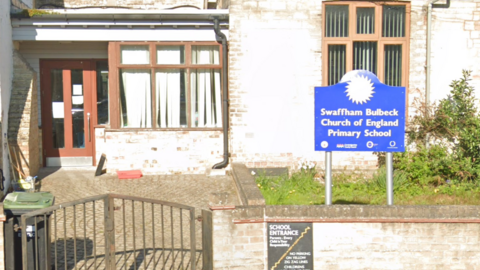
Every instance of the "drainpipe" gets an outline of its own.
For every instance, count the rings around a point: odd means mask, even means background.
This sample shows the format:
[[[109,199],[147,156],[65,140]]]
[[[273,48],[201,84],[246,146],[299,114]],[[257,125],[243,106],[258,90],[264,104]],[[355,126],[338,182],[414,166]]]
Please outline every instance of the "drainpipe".
[[[427,108],[430,104],[430,100],[431,70],[431,41],[432,21],[432,9],[435,8],[449,8],[450,6],[450,0],[446,0],[446,4],[434,4],[440,0],[430,0],[428,4],[427,19],[427,44],[426,67],[426,86],[425,99]]]
[[[228,124],[229,120],[228,107],[228,99],[227,82],[228,78],[227,69],[228,56],[227,47],[227,39],[225,35],[220,31],[219,24],[219,20],[216,16],[214,19],[214,29],[216,36],[220,38],[222,42],[222,79],[223,77],[222,84],[223,106],[223,113],[222,111],[223,119],[223,128],[224,158],[222,162],[213,165],[212,169],[220,169],[224,168],[228,165],[229,161],[228,138]]]

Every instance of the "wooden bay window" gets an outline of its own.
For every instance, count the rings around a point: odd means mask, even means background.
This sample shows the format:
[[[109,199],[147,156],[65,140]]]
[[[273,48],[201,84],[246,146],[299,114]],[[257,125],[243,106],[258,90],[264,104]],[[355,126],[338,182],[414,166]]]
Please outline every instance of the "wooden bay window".
[[[111,95],[111,127],[115,129],[120,128],[149,129],[220,129],[222,124],[221,72],[222,68],[221,53],[222,48],[217,43],[209,42],[145,42],[141,43],[127,42],[112,42],[109,46],[109,54],[111,70],[116,73],[110,76],[112,86]]]

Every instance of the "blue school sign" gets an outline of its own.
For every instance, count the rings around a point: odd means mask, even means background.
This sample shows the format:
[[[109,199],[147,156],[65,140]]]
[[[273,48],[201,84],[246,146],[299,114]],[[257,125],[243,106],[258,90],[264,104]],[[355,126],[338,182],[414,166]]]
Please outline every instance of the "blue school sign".
[[[373,73],[361,70],[355,70],[346,74],[338,84],[326,87],[315,87],[315,151],[366,151],[389,152],[403,152],[405,137],[405,118],[406,94],[405,87],[392,87],[381,83]]]

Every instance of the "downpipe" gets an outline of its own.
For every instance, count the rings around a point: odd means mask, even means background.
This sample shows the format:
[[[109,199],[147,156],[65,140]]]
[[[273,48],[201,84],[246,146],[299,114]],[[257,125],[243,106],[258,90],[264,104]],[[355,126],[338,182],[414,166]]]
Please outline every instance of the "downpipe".
[[[220,38],[222,42],[222,80],[223,112],[222,111],[223,119],[223,137],[224,153],[223,155],[224,159],[219,163],[213,165],[212,169],[220,169],[224,168],[228,165],[229,161],[228,129],[229,127],[228,101],[227,80],[228,82],[227,63],[228,63],[227,40],[226,36],[220,31],[219,22],[219,18],[214,18],[214,29],[216,36]]]

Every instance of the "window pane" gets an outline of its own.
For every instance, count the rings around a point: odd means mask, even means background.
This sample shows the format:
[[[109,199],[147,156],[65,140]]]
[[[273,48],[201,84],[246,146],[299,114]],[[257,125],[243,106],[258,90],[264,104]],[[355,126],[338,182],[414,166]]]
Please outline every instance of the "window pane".
[[[163,128],[170,128],[187,127],[186,104],[185,79],[185,71],[182,69],[164,69],[156,71],[156,110],[157,126]]]
[[[220,60],[219,53],[219,46],[192,46],[192,64],[218,64],[220,63],[219,58]]]
[[[375,8],[357,8],[356,13],[357,11],[357,34],[374,34],[375,22]]]
[[[53,148],[57,149],[65,147],[64,128],[64,110],[63,87],[63,78],[61,69],[51,69],[51,93],[53,125],[52,127],[53,139]]]
[[[85,118],[84,111],[84,102],[83,79],[83,70],[71,70],[71,79],[72,87],[71,91],[72,99],[72,106],[71,110],[72,116],[72,133],[73,148],[85,148],[84,119]]]
[[[121,64],[148,64],[150,63],[150,59],[149,46],[145,46],[141,45],[142,46],[121,46]]]
[[[353,64],[353,70],[367,70],[377,75],[377,42],[354,42],[353,46],[354,51],[353,56],[354,59]]]
[[[121,127],[144,128],[150,128],[152,124],[151,118],[152,114],[151,105],[152,104],[151,97],[151,79],[150,70],[136,69],[122,69],[120,73],[120,85],[121,117]]]
[[[385,45],[384,59],[384,64],[385,84],[392,86],[401,86],[402,82],[402,45]]]
[[[383,6],[382,37],[405,37],[405,25],[406,11],[406,7],[401,5],[392,5],[390,6],[387,5]]]
[[[191,113],[192,111],[191,120],[192,126],[197,127],[220,127],[222,122],[221,97],[221,87],[220,70],[216,69],[199,69],[191,71]]]
[[[325,37],[348,37],[349,5],[326,5],[325,20]]]
[[[185,52],[184,46],[157,46],[157,64],[184,64]]]
[[[339,82],[345,73],[346,69],[346,45],[328,45],[328,85],[333,85]]]
[[[96,89],[97,95],[97,124],[109,124],[109,98],[108,91],[109,93],[108,78],[108,64],[106,61],[97,62],[97,91]]]

